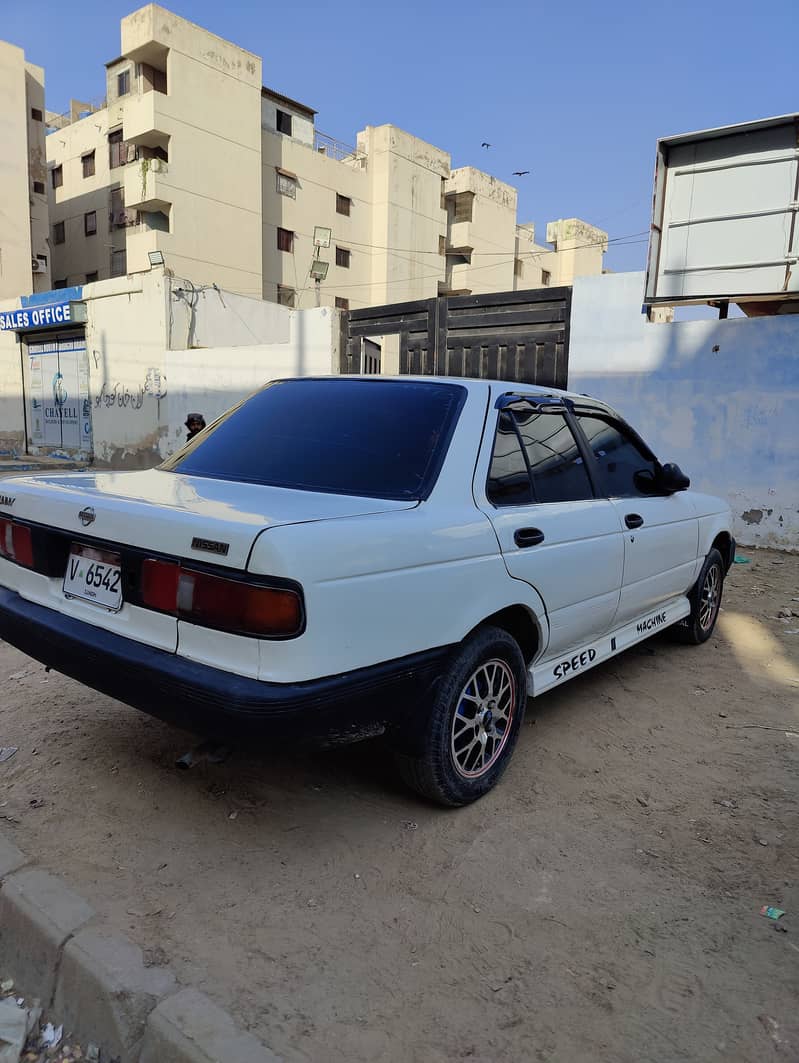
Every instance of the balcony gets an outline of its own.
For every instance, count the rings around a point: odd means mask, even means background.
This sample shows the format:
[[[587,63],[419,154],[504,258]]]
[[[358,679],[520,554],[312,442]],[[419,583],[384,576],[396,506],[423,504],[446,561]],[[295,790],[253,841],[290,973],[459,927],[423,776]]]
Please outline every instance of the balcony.
[[[158,126],[161,120],[158,104],[166,98],[160,92],[149,91],[124,98],[123,124],[125,140],[138,146],[156,147],[164,142],[168,135]]]
[[[126,208],[147,212],[163,212],[168,214],[172,198],[171,189],[167,184],[169,164],[160,158],[140,158],[126,167],[124,175],[124,200]]]

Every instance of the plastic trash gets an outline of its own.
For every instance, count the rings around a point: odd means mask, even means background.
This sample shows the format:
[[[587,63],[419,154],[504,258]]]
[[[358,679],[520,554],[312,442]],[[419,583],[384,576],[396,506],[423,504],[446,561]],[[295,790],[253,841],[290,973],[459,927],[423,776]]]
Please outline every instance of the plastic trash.
[[[778,920],[785,914],[784,910],[771,906],[765,905],[760,908],[760,914],[763,916],[773,920]]]
[[[734,564],[747,564],[751,562],[751,558],[748,558],[741,555],[735,555],[734,560]]]
[[[53,1024],[48,1022],[42,1031],[41,1036],[41,1045],[44,1047],[57,1047],[61,1040],[63,1035],[63,1025],[54,1028]]]

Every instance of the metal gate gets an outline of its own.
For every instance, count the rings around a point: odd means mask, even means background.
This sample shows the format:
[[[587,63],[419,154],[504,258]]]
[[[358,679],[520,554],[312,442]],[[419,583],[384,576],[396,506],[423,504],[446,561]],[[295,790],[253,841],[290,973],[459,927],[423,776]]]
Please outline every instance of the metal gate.
[[[505,380],[563,388],[567,386],[571,286],[469,296],[447,296],[351,311],[346,316],[341,373],[362,373],[364,341],[367,337],[399,335],[399,370],[401,374],[462,376]]]

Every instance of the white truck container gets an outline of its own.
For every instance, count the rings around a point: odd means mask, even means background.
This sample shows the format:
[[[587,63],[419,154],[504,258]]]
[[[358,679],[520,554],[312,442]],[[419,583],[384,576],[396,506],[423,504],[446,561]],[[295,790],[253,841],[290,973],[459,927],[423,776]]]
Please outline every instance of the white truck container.
[[[799,224],[799,114],[789,115],[665,138],[658,140],[645,300],[648,305],[701,303],[726,300],[740,302],[799,300]]]

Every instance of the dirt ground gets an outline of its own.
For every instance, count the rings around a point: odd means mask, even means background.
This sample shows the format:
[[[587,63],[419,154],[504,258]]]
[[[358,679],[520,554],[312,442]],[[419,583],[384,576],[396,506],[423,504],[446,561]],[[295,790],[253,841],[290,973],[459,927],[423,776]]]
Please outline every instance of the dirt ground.
[[[446,812],[421,803],[401,788],[379,744],[320,754],[250,751],[219,765],[178,772],[174,760],[194,743],[191,738],[54,673],[0,644],[0,744],[20,749],[0,770],[0,830],[83,893],[103,919],[147,949],[148,963],[170,963],[180,979],[206,991],[289,1063],[564,1061],[571,1063],[799,1060],[799,614],[799,586],[799,556],[741,550],[753,562],[732,567],[717,635],[703,648],[680,647],[660,635],[529,705],[527,721],[510,769],[494,793],[470,808]],[[765,903],[785,909],[783,934],[758,912]]]

